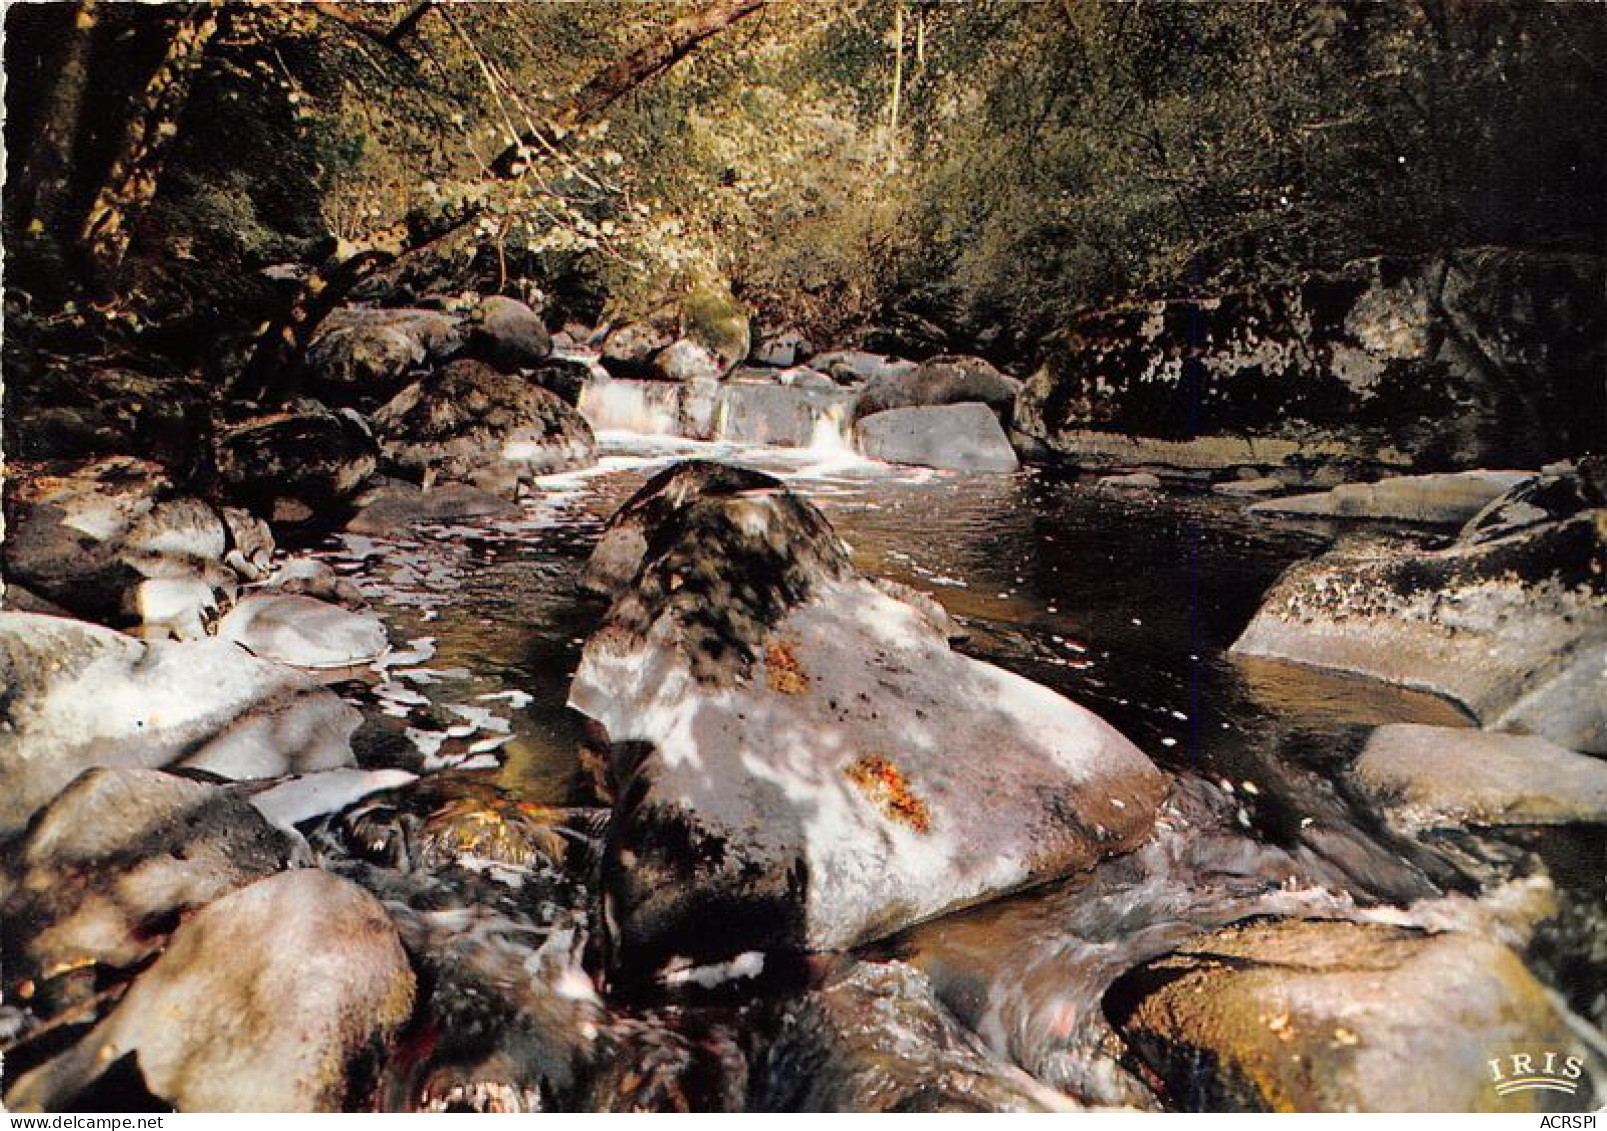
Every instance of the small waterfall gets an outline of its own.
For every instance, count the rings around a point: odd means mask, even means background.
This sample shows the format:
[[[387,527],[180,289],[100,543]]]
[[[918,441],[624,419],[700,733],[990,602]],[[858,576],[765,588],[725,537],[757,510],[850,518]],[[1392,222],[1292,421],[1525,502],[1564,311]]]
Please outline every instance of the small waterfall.
[[[849,404],[845,401],[824,406],[817,411],[811,429],[807,447],[812,450],[834,454],[850,454],[856,452],[853,436],[853,424],[849,417]]]
[[[652,435],[681,435],[681,386],[673,383],[614,379],[603,377],[588,381],[582,389],[578,408],[595,431],[624,431]]]
[[[801,448],[836,454],[854,451],[849,407],[853,395],[845,390],[811,389],[760,381],[679,383],[598,377],[586,383],[578,403],[581,412],[596,431],[621,431],[742,445]]]

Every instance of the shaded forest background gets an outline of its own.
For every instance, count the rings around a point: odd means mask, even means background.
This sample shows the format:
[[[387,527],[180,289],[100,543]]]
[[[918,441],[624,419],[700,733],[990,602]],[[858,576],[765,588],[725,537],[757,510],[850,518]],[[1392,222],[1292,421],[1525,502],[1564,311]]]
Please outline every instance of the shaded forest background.
[[[223,377],[242,366],[289,298],[268,268],[291,262],[325,266],[315,284],[405,293],[504,292],[537,301],[552,323],[634,318],[692,294],[728,295],[769,328],[798,328],[819,341],[935,336],[1004,358],[1030,359],[1074,311],[1135,295],[1201,293],[1373,255],[1482,244],[1599,251],[1605,244],[1607,20],[1595,5],[1461,2],[1208,4],[891,0],[718,0],[711,4],[14,4],[6,13],[8,175],[4,199],[7,311],[33,332],[134,340]]]

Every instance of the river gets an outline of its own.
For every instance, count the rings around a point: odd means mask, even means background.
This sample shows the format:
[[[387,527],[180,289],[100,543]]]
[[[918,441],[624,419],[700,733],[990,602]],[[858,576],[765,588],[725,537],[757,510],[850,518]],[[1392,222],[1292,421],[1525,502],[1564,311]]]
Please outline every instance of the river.
[[[608,516],[652,473],[676,458],[724,459],[777,474],[820,507],[853,549],[857,568],[929,591],[972,633],[961,649],[1047,685],[1103,715],[1177,779],[1169,826],[1146,857],[1107,863],[1098,872],[915,928],[877,949],[910,959],[928,973],[947,1006],[1002,1054],[1050,1083],[1109,1102],[1140,1102],[1101,1049],[1101,996],[1126,968],[1170,949],[1189,933],[1250,914],[1311,907],[1353,909],[1439,897],[1471,886],[1445,859],[1389,831],[1345,790],[1343,769],[1370,727],[1391,721],[1467,725],[1462,712],[1434,697],[1297,667],[1229,658],[1227,650],[1281,570],[1322,550],[1336,531],[1327,525],[1249,518],[1241,502],[1199,491],[1117,491],[1071,475],[1030,467],[1009,475],[962,475],[866,462],[838,449],[756,448],[605,431],[597,468],[548,478],[517,520],[416,529],[397,539],[341,535],[318,552],[357,584],[387,621],[401,653],[383,682],[346,685],[376,724],[365,728],[364,759],[480,767],[525,801],[562,806],[573,797],[583,721],[565,706],[569,682],[599,610],[580,599],[574,582]],[[1600,839],[1565,835],[1533,844],[1563,874],[1600,854]],[[1577,1008],[1591,1005],[1589,985],[1566,987]],[[1586,897],[1600,901],[1600,878],[1587,866]],[[1560,975],[1600,978],[1595,965]]]

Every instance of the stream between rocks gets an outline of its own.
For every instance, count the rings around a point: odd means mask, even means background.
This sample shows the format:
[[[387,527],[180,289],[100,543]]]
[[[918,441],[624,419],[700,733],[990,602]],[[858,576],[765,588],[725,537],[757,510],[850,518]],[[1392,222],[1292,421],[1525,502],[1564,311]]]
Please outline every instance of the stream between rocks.
[[[598,467],[548,478],[518,518],[412,528],[390,537],[339,534],[311,551],[353,582],[387,621],[396,651],[382,677],[338,685],[368,718],[356,741],[362,764],[482,771],[522,803],[561,810],[584,795],[584,720],[564,705],[598,608],[579,599],[575,582],[605,522],[645,478],[678,458],[710,458],[768,471],[819,507],[850,546],[859,572],[905,583],[936,597],[970,635],[959,649],[1050,687],[1108,719],[1175,779],[1155,835],[1136,853],[1108,860],[1089,873],[919,925],[869,948],[868,957],[894,958],[925,975],[937,1000],[1001,1060],[1031,1074],[1009,1086],[1030,1091],[1045,1082],[1088,1103],[1152,1105],[1107,1018],[1124,1007],[1121,975],[1199,935],[1254,916],[1329,912],[1390,925],[1502,925],[1502,907],[1555,882],[1567,930],[1591,933],[1602,902],[1602,841],[1596,830],[1508,831],[1502,839],[1474,832],[1443,854],[1391,831],[1345,791],[1343,773],[1372,727],[1387,723],[1467,724],[1460,710],[1435,697],[1285,664],[1228,658],[1226,651],[1280,571],[1320,551],[1336,530],[1324,521],[1265,521],[1224,497],[1183,491],[1116,491],[1037,467],[996,475],[959,475],[873,463],[832,451],[737,446],[603,432]],[[886,1071],[888,1027],[921,1026],[905,991],[832,959],[795,971],[744,969],[740,959],[724,971],[693,971],[687,997],[610,1004],[619,1033],[673,1031],[683,1064],[671,1077],[716,1079],[691,1106],[727,1103],[745,1089],[778,1105],[867,1106],[877,1084],[814,1062],[788,1067],[784,1050],[743,1068],[769,1081],[722,1078],[749,1028],[825,1027],[851,1047],[857,1032]],[[1600,946],[1515,931],[1512,940],[1574,1010],[1601,1021]],[[519,1098],[437,1081],[427,1089],[444,1105],[521,1107]],[[642,1089],[645,1069],[593,1091],[589,1106],[614,1107]],[[931,1100],[939,1106],[987,1104],[978,1073],[956,1072],[958,1092]],[[800,981],[833,987],[814,1014],[784,1010]]]

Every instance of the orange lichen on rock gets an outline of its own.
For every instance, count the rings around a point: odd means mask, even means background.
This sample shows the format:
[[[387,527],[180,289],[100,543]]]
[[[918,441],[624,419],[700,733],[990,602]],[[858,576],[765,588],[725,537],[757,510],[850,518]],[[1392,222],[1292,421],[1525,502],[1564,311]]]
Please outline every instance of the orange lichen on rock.
[[[770,689],[782,694],[797,695],[806,693],[809,687],[809,678],[788,644],[782,641],[773,641],[767,645],[765,652],[766,682]]]
[[[849,780],[890,820],[903,824],[917,832],[926,833],[930,828],[930,815],[925,803],[912,793],[902,772],[888,759],[878,754],[863,755],[846,769]]]

